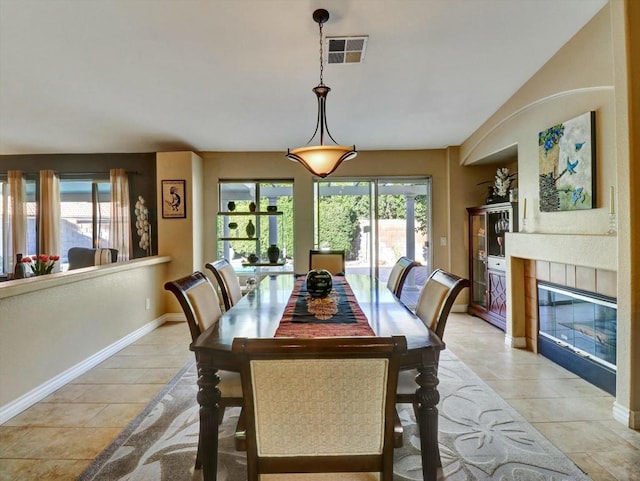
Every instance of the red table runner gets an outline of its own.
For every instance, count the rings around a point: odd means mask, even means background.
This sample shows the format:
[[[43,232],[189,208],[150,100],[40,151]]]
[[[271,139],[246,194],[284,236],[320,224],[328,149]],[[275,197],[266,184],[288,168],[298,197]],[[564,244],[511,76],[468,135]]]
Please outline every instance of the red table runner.
[[[274,337],[290,337],[375,336],[374,332],[369,325],[366,317],[360,308],[354,295],[348,283],[343,276],[333,276],[333,291],[339,298],[337,299],[338,312],[328,319],[316,318],[302,306],[306,301],[306,279],[303,275],[296,279],[292,293],[286,307],[278,328]]]

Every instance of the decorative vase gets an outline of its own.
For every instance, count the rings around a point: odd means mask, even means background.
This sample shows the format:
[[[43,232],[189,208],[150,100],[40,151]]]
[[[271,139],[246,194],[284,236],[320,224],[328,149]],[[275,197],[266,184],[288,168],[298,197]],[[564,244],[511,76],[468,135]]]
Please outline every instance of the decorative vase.
[[[487,195],[485,201],[486,204],[490,204],[495,203],[494,196],[494,190],[493,186],[489,186],[487,189]]]
[[[254,253],[253,253],[249,255],[247,259],[250,264],[255,264],[258,260],[258,256]]]
[[[245,230],[248,237],[252,239],[255,234],[255,227],[251,220],[249,220]]]
[[[21,279],[26,277],[26,267],[24,263],[22,261],[22,255],[23,254],[19,253],[16,256],[16,262],[14,270],[14,274],[13,278],[16,279]]]
[[[227,205],[228,210],[231,212],[233,212],[235,210],[236,206],[235,202],[233,201],[229,201]]]
[[[270,213],[277,212],[277,205],[270,205],[266,207],[267,212],[272,212]]]
[[[324,298],[328,296],[332,289],[332,276],[330,272],[324,269],[318,269],[309,271],[306,278],[307,290],[308,294],[313,298]]]
[[[270,263],[277,263],[278,260],[280,255],[280,250],[277,246],[276,244],[271,244],[269,248],[267,250],[267,255]]]
[[[251,201],[253,202],[250,202],[249,207],[250,212],[255,212],[256,210],[256,206],[255,202]]]

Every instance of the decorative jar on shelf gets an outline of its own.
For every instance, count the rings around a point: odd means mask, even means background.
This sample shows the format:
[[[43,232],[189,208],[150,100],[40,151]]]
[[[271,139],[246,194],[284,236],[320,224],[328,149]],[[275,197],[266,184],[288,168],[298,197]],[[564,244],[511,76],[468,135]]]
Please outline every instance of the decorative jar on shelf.
[[[245,230],[248,237],[251,238],[255,235],[255,227],[251,219],[248,222],[248,223]]]
[[[233,212],[235,210],[236,206],[235,202],[233,201],[229,201],[227,205],[228,210],[229,212]]]
[[[277,246],[276,244],[271,244],[269,248],[267,250],[267,255],[270,263],[277,263],[280,255],[280,250]]]
[[[16,279],[21,279],[26,277],[26,268],[25,263],[22,262],[22,255],[23,254],[19,253],[16,256],[16,262],[14,270],[14,274],[13,278]]]
[[[247,257],[248,261],[250,264],[254,264],[258,262],[259,258],[258,257],[254,252]]]
[[[256,210],[256,206],[255,202],[251,201],[253,202],[250,202],[249,207],[250,212],[255,212]]]

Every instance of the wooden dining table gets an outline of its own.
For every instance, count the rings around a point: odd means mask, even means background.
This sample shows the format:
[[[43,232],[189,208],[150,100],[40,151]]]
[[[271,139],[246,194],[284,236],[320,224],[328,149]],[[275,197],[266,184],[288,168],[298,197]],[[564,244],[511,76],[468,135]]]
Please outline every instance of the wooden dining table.
[[[215,481],[217,473],[218,431],[219,402],[220,398],[218,370],[240,371],[239,361],[232,352],[232,344],[235,337],[260,338],[271,338],[275,336],[290,302],[297,294],[292,295],[297,281],[293,275],[274,275],[266,277],[213,325],[199,336],[189,347],[196,353],[199,391],[196,398],[200,406],[200,451],[204,481]],[[401,363],[401,370],[417,369],[418,416],[423,474],[424,481],[436,481],[438,462],[438,416],[437,405],[439,401],[437,367],[440,351],[444,349],[444,343],[392,294],[385,284],[368,275],[347,275],[345,279],[374,336],[402,335],[406,337],[408,350]],[[327,335],[337,335],[330,323],[313,325],[314,337],[321,335],[323,325],[327,325]],[[306,323],[302,322],[299,336],[305,336]]]

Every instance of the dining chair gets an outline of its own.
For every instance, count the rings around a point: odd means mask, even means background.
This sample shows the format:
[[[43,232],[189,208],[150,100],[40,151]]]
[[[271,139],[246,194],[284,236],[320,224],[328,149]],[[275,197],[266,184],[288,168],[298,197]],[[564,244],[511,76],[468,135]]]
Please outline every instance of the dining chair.
[[[205,267],[212,272],[217,282],[220,289],[225,307],[225,310],[228,310],[236,304],[242,297],[242,292],[238,277],[232,265],[225,259],[219,259],[214,262],[205,264]]]
[[[72,270],[86,267],[109,264],[117,262],[118,254],[118,249],[102,248],[97,249],[82,247],[70,247],[67,254],[68,260],[68,270]]]
[[[244,396],[244,408],[247,432],[247,468],[249,481],[312,480],[320,479],[318,473],[344,473],[323,479],[374,480],[391,481],[393,477],[395,394],[400,358],[407,349],[405,336],[381,337],[355,337],[234,339],[232,349],[240,361]]]
[[[218,297],[214,287],[209,280],[202,272],[197,271],[189,275],[173,281],[166,282],[163,288],[174,294],[183,309],[191,334],[192,341],[196,340],[206,329],[217,322],[222,314]],[[239,373],[229,371],[217,370],[220,381],[218,387],[221,393],[219,404],[220,410],[218,422],[222,422],[226,407],[235,406],[242,406],[242,387]],[[200,447],[198,443],[198,450],[195,467],[200,470],[201,464]],[[240,419],[238,423],[242,424],[244,420]],[[241,413],[240,418],[244,417]]]
[[[430,275],[422,289],[417,304],[415,314],[431,330],[442,340],[449,313],[457,296],[464,288],[469,286],[469,281],[439,268]],[[416,368],[399,372],[396,400],[397,403],[411,403],[414,407],[415,416],[418,417],[418,397],[416,393],[418,386],[416,379],[418,372]]]
[[[339,274],[343,275],[345,271],[345,250],[310,250],[309,259],[309,270],[318,269],[326,269],[333,275]]]
[[[400,298],[404,284],[410,271],[415,267],[420,265],[418,262],[405,256],[399,258],[390,273],[387,283],[388,289],[398,298]]]

